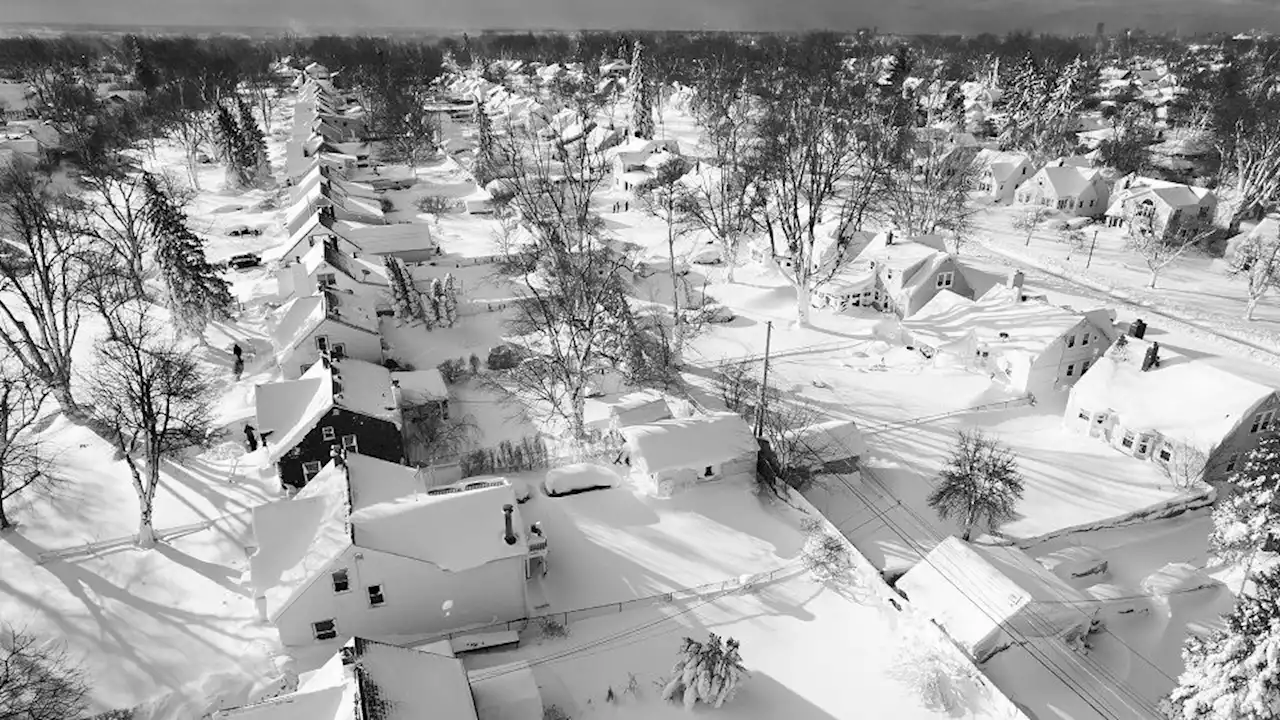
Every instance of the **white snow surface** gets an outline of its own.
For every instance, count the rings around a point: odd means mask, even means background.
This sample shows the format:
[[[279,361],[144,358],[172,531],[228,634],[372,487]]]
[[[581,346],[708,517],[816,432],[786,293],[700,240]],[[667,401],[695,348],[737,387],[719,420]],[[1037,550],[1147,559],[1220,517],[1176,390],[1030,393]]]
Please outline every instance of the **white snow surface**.
[[[548,495],[561,495],[578,491],[600,488],[612,488],[619,484],[619,476],[609,467],[592,463],[575,463],[551,469],[547,472],[543,486]]]

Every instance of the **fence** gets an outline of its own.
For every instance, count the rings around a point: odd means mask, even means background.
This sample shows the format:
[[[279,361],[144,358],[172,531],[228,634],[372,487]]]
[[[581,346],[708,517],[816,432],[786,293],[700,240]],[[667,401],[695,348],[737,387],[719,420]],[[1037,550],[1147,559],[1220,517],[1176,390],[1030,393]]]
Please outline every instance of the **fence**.
[[[129,535],[108,540],[92,542],[42,552],[37,555],[36,562],[41,565],[54,560],[75,560],[99,555],[105,553],[130,548],[136,544],[137,535]],[[185,525],[155,530],[156,542],[163,542],[199,532],[209,528],[222,521],[237,517],[242,513],[234,513]]]
[[[702,599],[735,591],[746,591],[779,581],[806,572],[803,568],[792,563],[770,571],[633,599],[624,601],[531,616],[434,635],[415,640],[414,645],[423,645],[472,635],[510,631],[522,631],[534,623],[556,623],[567,626],[572,622],[632,610]]]

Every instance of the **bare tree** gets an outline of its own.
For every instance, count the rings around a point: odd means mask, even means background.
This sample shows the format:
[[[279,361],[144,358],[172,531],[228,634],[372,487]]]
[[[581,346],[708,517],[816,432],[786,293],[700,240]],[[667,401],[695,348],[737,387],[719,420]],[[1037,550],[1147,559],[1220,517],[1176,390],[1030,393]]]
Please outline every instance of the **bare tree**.
[[[89,193],[85,203],[92,220],[88,228],[110,253],[116,256],[118,266],[126,270],[124,277],[133,296],[139,298],[145,297],[144,281],[145,277],[144,259],[155,246],[146,210],[147,199],[140,176],[120,167],[96,166],[82,174],[81,183]]]
[[[821,225],[835,216],[843,206],[843,181],[859,169],[855,108],[861,107],[861,95],[851,84],[852,80],[840,70],[824,66],[818,74],[781,70],[766,82],[763,90],[766,109],[760,123],[752,165],[768,201],[760,215],[772,241],[780,238],[786,254],[782,272],[797,291],[797,322],[801,327],[809,325],[811,292],[824,281],[813,261]]]
[[[0,631],[0,720],[63,720],[81,717],[87,708],[89,687],[86,675],[66,651],[65,643],[40,641],[34,635],[6,624]]]
[[[190,351],[148,317],[143,306],[130,306],[121,311],[114,334],[102,339],[96,349],[94,366],[86,378],[94,405],[94,417],[116,445],[129,469],[140,507],[140,517],[137,541],[140,547],[152,547],[155,542],[152,511],[163,462],[192,447],[206,447],[213,441],[214,396],[210,382],[198,366]]]
[[[652,177],[638,186],[636,190],[646,212],[664,223],[666,229],[669,270],[671,285],[673,332],[673,348],[675,357],[680,358],[683,341],[683,326],[680,303],[682,274],[677,270],[675,244],[677,239],[686,234],[689,228],[682,215],[681,210],[685,190],[681,180],[689,169],[689,164],[682,158],[674,157],[659,167]]]
[[[1012,228],[1025,234],[1025,240],[1024,245],[1029,246],[1032,237],[1043,221],[1051,215],[1048,209],[1038,204],[1029,208],[1024,212],[1014,217],[1011,221]]]
[[[1190,445],[1175,442],[1159,450],[1159,465],[1163,474],[1179,489],[1190,488],[1202,481],[1211,465],[1211,458],[1216,454],[1213,450],[1207,453]]]
[[[1168,232],[1151,217],[1135,215],[1129,221],[1128,226],[1129,230],[1125,242],[1126,249],[1137,253],[1142,257],[1149,271],[1149,288],[1155,288],[1161,273],[1208,236],[1213,231]]]
[[[84,260],[83,224],[77,201],[53,189],[48,180],[14,163],[0,171],[0,270],[0,340],[35,380],[49,388],[65,412],[74,412],[78,409],[71,392],[72,352],[80,327],[84,282],[89,273]]]
[[[1247,300],[1244,316],[1246,320],[1252,320],[1257,306],[1263,297],[1272,289],[1280,286],[1280,237],[1265,237],[1251,233],[1236,249],[1229,262],[1228,273],[1231,277],[1244,278],[1247,282]]]
[[[1017,460],[1011,450],[979,431],[961,431],[946,466],[940,471],[937,484],[928,498],[928,503],[942,519],[956,518],[963,529],[962,540],[969,541],[973,531],[982,526],[993,532],[1002,524],[1014,518],[1016,505],[1023,495],[1024,485],[1017,466]]]
[[[924,140],[915,143],[905,160],[894,167],[885,188],[879,193],[881,212],[896,228],[908,236],[931,235],[945,231],[952,233],[957,254],[972,229],[972,219],[978,207],[970,201],[970,193],[978,186],[979,168],[964,148],[947,149],[939,142]]]
[[[0,532],[12,526],[5,507],[28,492],[51,490],[55,479],[48,471],[49,460],[43,451],[42,444],[33,430],[43,416],[43,409],[48,393],[47,388],[30,382],[18,363],[0,359]]]

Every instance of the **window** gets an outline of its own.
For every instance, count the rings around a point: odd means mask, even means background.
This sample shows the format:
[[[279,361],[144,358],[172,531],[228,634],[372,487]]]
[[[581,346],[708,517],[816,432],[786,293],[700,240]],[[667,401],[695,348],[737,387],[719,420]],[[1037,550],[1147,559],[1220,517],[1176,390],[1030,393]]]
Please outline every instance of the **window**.
[[[370,607],[379,607],[386,603],[382,585],[378,584],[376,585],[367,586],[367,591]]]
[[[1075,364],[1069,364],[1066,369],[1066,377],[1073,377],[1075,370]]]
[[[1150,443],[1150,437],[1146,435],[1141,435],[1138,439],[1136,454],[1140,457],[1145,457],[1149,451]]]
[[[325,426],[321,428],[322,430],[322,439],[325,441],[332,441],[336,439],[336,434],[335,429],[331,426]]]
[[[1091,208],[1095,206],[1096,200],[1091,199],[1089,203],[1089,207],[1091,207]]]
[[[318,461],[310,461],[308,462],[304,462],[302,466],[304,478],[305,480],[309,480],[321,470],[321,463]]]
[[[333,343],[331,354],[335,359],[341,359],[346,357],[345,350],[345,343]]]
[[[317,349],[321,352],[327,352],[329,348],[329,344],[327,336],[318,336],[315,338],[315,342]]]
[[[1158,453],[1159,460],[1162,462],[1166,462],[1170,461],[1171,457],[1171,449],[1167,446],[1162,446]]]
[[[1152,200],[1145,200],[1137,208],[1136,213],[1138,217],[1153,219],[1155,215],[1155,206]]]
[[[936,285],[939,288],[948,288],[952,286],[954,281],[954,272],[950,271],[941,273],[937,276]]]
[[[1081,334],[1081,345],[1084,346],[1089,345],[1091,338],[1091,333],[1087,331]]]
[[[333,618],[312,623],[313,633],[316,640],[321,641],[330,640],[337,637],[336,626],[336,622]]]
[[[710,477],[714,475],[714,466],[706,466],[704,473],[704,477]]]
[[[1239,453],[1233,453],[1228,459],[1225,468],[1227,472],[1234,472],[1236,469],[1239,461],[1240,455]]]
[[[1099,426],[1104,425],[1107,419],[1107,413],[1100,413],[1095,419],[1095,423]]]
[[[334,571],[331,575],[332,584],[334,593],[344,593],[350,590],[350,586],[348,570],[344,569]]]
[[[1088,369],[1091,363],[1087,360],[1081,362],[1081,372],[1082,376]]]
[[[1073,348],[1075,345],[1076,337],[1074,334],[1066,336],[1066,346],[1069,348]]]
[[[1270,410],[1256,414],[1250,430],[1251,434],[1259,432],[1261,430],[1266,430],[1270,428],[1274,414],[1274,411]]]
[[[347,450],[351,452],[358,452],[357,436],[352,434],[342,436],[342,443],[344,450]]]
[[[1207,218],[1209,215],[1210,208],[1207,206],[1203,206],[1199,208],[1198,217],[1202,219]]]
[[[1135,438],[1135,434],[1131,431],[1125,431],[1121,443],[1123,447],[1128,448],[1132,448],[1134,444]]]
[[[1090,414],[1086,411],[1080,410],[1078,414],[1079,419],[1087,421],[1091,420]]]
[[[321,273],[317,275],[318,284],[327,287],[332,287],[336,286],[336,273]]]
[[[303,365],[300,365],[300,372],[305,374],[305,372],[309,369],[309,365],[305,364],[301,364]]]

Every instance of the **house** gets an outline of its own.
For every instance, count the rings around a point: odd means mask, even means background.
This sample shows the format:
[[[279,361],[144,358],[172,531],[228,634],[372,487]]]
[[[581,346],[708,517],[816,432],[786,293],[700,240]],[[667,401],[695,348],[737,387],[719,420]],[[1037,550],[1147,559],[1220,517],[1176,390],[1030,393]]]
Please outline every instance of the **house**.
[[[1240,466],[1243,456],[1256,447],[1263,434],[1276,428],[1275,420],[1280,407],[1275,389],[1231,373],[1205,360],[1186,358],[1139,337],[1121,336],[1073,387],[1064,412],[1065,428],[1099,439],[1123,453],[1157,463],[1188,480],[1220,481]]]
[[[297,261],[300,257],[318,244],[317,240],[327,240],[335,243],[339,250],[349,255],[361,253],[362,248],[339,234],[335,229],[336,222],[329,210],[323,208],[312,214],[299,224],[297,231],[292,233],[287,241],[269,251],[264,259],[293,259]]]
[[[280,308],[280,318],[272,333],[275,358],[287,378],[297,377],[319,359],[322,353],[329,353],[338,358],[349,357],[374,363],[383,362],[382,344],[376,312],[372,303],[361,294],[344,291],[336,287],[327,287],[308,295],[297,296]]]
[[[297,687],[287,694],[215,712],[211,720],[353,720],[359,718],[391,720],[398,718],[440,718],[450,720],[542,720],[543,714],[541,694],[531,667],[526,663],[510,663],[468,672],[447,642],[408,648],[356,636],[339,648],[322,667],[298,679]]]
[[[354,636],[425,636],[519,619],[527,615],[526,589],[532,553],[544,551],[547,542],[539,529],[524,526],[512,486],[502,479],[472,482],[421,491],[406,478],[414,470],[361,460],[350,455],[333,459],[296,497],[255,508],[253,518],[256,549],[251,557],[251,581],[261,613],[278,628],[281,644],[292,648]]]
[[[679,146],[675,140],[667,139],[648,140],[637,138],[633,138],[622,144],[615,146],[609,151],[612,156],[612,170],[615,186],[623,190],[630,190],[649,178],[652,170],[650,162],[652,156],[661,153],[668,153],[672,155],[679,155]]]
[[[673,418],[673,414],[664,396],[656,390],[646,389],[622,395],[610,401],[599,399],[587,399],[584,411],[585,421],[588,427],[605,434],[615,433],[621,428]]]
[[[1079,312],[1029,297],[1022,292],[1020,273],[1014,272],[1006,285],[997,285],[974,301],[943,290],[919,311],[901,323],[908,342],[936,361],[957,363],[992,373],[994,379],[1019,395],[1041,397],[1074,385],[1105,350],[1116,335],[1107,311]]]
[[[983,663],[1002,650],[1032,639],[1051,638],[1070,642],[1083,638],[1089,631],[1097,612],[1097,604],[1047,570],[1023,551],[1013,546],[973,545],[949,535],[896,583],[896,588],[906,596],[912,607],[925,614],[943,629],[959,647],[977,663]]]
[[[338,219],[333,226],[336,233],[360,249],[360,255],[377,256],[393,256],[409,262],[429,260],[438,256],[441,252],[430,232],[429,226],[423,223],[404,222],[385,224],[371,224]]]
[[[1212,228],[1217,206],[1217,197],[1211,190],[1156,179],[1130,175],[1122,179],[1117,185],[1117,197],[1106,213],[1107,226],[1131,229],[1149,227],[1166,240],[1182,240],[1189,239]]]
[[[738,415],[731,413],[716,413],[686,418],[664,420],[618,428],[625,444],[616,461],[629,466],[631,477],[659,496],[668,497],[680,490],[702,482],[726,479],[753,479],[756,471],[758,445],[749,426]]]
[[[982,194],[997,203],[1007,203],[1013,201],[1016,189],[1025,181],[1034,175],[1035,169],[1030,158],[1024,154],[989,150],[983,150],[977,156],[974,161],[982,171],[979,182]]]
[[[337,450],[363,454],[392,462],[401,462],[404,456],[399,400],[389,370],[379,365],[351,359],[337,360],[321,359],[298,379],[258,385],[255,389],[256,426],[262,438],[267,462],[275,464],[282,486],[296,488],[305,486],[331,458]]]
[[[372,262],[357,253],[348,253],[343,251],[336,236],[323,237],[303,254],[290,258],[276,273],[278,296],[284,302],[298,294],[313,295],[319,287],[336,289],[340,292],[361,295],[380,292],[390,285],[382,262]]]
[[[943,239],[939,236],[897,237],[892,232],[876,237],[858,258],[874,271],[875,283],[873,298],[875,306],[904,318],[909,317],[925,305],[940,291],[945,289],[962,296],[971,296],[973,291],[961,267],[955,257],[946,252]]]
[[[1016,189],[1015,198],[1019,204],[1038,205],[1080,217],[1091,217],[1102,215],[1107,208],[1109,189],[1107,182],[1100,171],[1067,164],[1051,164],[1037,172]]]

